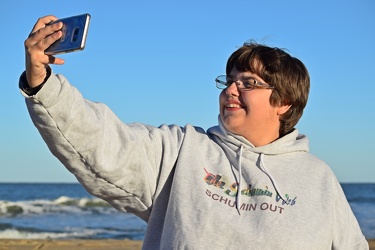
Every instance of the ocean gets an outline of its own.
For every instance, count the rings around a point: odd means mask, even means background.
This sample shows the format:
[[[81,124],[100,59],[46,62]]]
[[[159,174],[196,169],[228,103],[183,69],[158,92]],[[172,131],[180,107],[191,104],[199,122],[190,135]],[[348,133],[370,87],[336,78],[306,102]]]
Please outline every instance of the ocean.
[[[100,199],[96,198],[85,191],[80,184],[6,184],[4,183],[0,185],[0,238],[43,239],[47,238],[58,239],[127,239],[142,240],[144,236],[146,228],[146,223],[132,214],[119,212]]]
[[[44,239],[48,238],[57,239],[127,239],[142,240],[144,236],[147,225],[144,221],[129,213],[121,213],[111,207],[107,203],[88,194],[80,184],[30,184],[0,183],[0,239]],[[342,184],[342,186],[350,205],[360,224],[362,231],[367,239],[375,239],[375,184]]]

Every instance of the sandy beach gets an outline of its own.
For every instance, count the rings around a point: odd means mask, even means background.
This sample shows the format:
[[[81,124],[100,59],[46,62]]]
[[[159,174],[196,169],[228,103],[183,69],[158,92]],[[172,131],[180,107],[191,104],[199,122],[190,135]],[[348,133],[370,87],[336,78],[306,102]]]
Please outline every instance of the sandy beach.
[[[129,250],[137,250],[141,249],[142,245],[142,241],[124,240],[26,240],[0,239],[0,250],[60,250],[100,250],[116,250],[120,249]],[[373,240],[368,240],[370,246],[370,250],[375,250],[375,239]]]
[[[371,239],[373,240],[368,240],[370,248],[370,250],[375,250],[375,239]]]
[[[142,245],[142,241],[126,240],[36,240],[22,239],[18,240],[12,239],[0,239],[0,250],[59,250],[123,250],[121,249],[130,250],[137,250],[141,249]]]

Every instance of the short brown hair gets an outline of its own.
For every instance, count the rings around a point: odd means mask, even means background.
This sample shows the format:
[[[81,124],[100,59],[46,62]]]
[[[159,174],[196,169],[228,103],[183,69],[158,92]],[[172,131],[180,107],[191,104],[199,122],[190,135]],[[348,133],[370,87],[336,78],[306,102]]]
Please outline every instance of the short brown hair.
[[[308,71],[302,62],[298,59],[291,56],[282,49],[270,47],[253,42],[246,43],[233,53],[228,59],[226,69],[226,73],[228,76],[234,67],[239,71],[248,71],[256,74],[269,84],[274,86],[270,99],[270,104],[274,106],[292,105],[286,112],[280,116],[280,127],[279,131],[280,137],[292,131],[294,127],[301,117],[307,102],[310,86],[310,79]]]

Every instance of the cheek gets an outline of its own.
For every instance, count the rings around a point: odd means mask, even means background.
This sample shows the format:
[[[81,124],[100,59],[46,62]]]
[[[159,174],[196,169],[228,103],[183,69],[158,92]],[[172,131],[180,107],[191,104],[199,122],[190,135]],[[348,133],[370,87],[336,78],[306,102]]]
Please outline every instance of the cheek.
[[[258,92],[259,93],[253,92],[249,92],[247,96],[242,96],[242,101],[248,111],[250,111],[254,114],[255,113],[262,113],[269,112],[271,108],[271,106],[269,100],[269,95]]]
[[[219,100],[220,108],[223,106],[226,99],[226,97],[225,90],[222,90],[219,96]]]

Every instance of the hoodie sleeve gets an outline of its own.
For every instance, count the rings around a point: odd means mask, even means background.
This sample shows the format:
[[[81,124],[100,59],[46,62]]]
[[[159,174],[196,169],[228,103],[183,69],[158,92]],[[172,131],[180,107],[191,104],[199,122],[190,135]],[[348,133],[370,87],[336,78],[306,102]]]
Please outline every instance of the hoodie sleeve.
[[[334,200],[333,221],[333,242],[332,249],[349,249],[368,250],[369,246],[367,241],[362,233],[357,220],[354,215],[352,211],[344,193],[341,186],[333,174],[333,194]]]
[[[183,129],[177,126],[163,126],[157,128],[140,124],[125,124],[104,104],[91,102],[83,98],[80,92],[70,84],[64,76],[52,74],[41,90],[31,97],[22,92],[26,99],[27,107],[33,122],[51,151],[90,193],[103,199],[119,210],[133,213],[147,221],[154,200],[172,172],[184,134]]]

